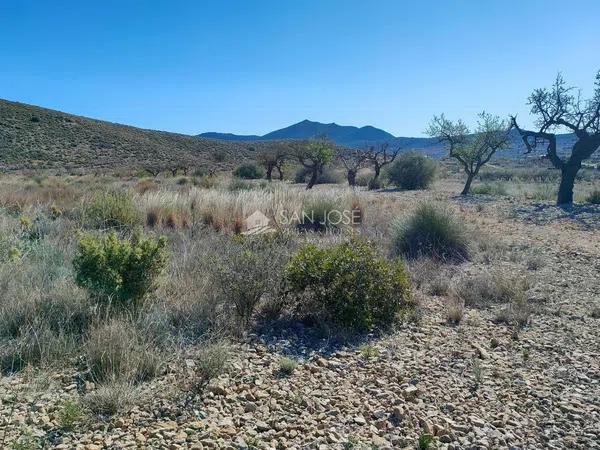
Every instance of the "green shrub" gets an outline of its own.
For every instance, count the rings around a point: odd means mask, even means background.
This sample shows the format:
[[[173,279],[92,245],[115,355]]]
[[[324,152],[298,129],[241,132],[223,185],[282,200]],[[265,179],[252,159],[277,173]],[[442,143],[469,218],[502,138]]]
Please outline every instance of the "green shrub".
[[[96,195],[83,209],[83,220],[85,225],[92,228],[103,229],[111,228],[118,229],[131,229],[143,224],[143,216],[140,210],[137,209],[129,195],[122,192],[108,192]]]
[[[481,184],[471,187],[471,193],[476,194],[498,196],[503,196],[508,195],[504,184],[498,183],[490,183],[486,182],[486,183]]]
[[[436,163],[422,154],[414,152],[399,155],[389,169],[387,175],[391,183],[403,189],[409,190],[426,189],[433,181],[436,171]]]
[[[292,358],[284,357],[279,360],[277,373],[280,377],[285,377],[291,376],[296,369],[298,365],[298,361]]]
[[[67,431],[72,431],[77,423],[83,418],[83,412],[81,406],[77,401],[71,400],[66,400],[63,404],[57,414],[58,424],[61,429]]]
[[[157,287],[157,279],[166,265],[168,257],[166,249],[166,237],[155,239],[151,237],[145,237],[138,231],[129,239],[120,239],[114,232],[106,236],[85,235],[81,237],[77,254],[73,261],[76,277],[76,283],[80,286],[86,288],[94,297],[102,297],[123,306],[136,305],[149,293]]]
[[[449,212],[438,208],[430,204],[421,204],[409,219],[397,221],[394,227],[394,245],[395,253],[411,258],[417,258],[423,256],[446,260],[456,259],[460,260],[469,258],[469,245],[466,233],[464,229]]]
[[[309,312],[332,323],[337,323],[354,331],[367,331],[376,327],[388,325],[395,319],[396,314],[410,300],[410,282],[401,261],[388,262],[379,255],[371,244],[362,240],[354,239],[331,248],[320,249],[313,245],[307,245],[298,250],[286,268],[285,275],[291,293],[296,294],[301,303],[297,306],[302,314]]]
[[[596,205],[600,204],[600,189],[596,189],[589,194],[586,199],[587,202],[592,204],[596,204]]]
[[[234,172],[234,176],[244,179],[259,179],[264,177],[265,175],[263,168],[254,163],[243,163],[236,168]]]
[[[299,216],[299,221],[297,225],[298,229],[304,231],[314,231],[318,232],[333,231],[342,227],[345,219],[342,215],[339,207],[334,200],[326,197],[315,197],[303,207],[302,213]]]

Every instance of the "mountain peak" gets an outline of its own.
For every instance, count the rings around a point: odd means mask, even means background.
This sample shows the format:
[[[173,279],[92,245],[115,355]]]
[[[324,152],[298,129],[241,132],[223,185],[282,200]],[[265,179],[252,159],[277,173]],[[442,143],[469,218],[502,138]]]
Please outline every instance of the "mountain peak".
[[[321,137],[325,137],[333,141],[338,144],[354,147],[364,146],[367,143],[389,141],[396,139],[393,135],[383,130],[377,128],[370,125],[359,128],[354,126],[342,126],[334,122],[328,123],[323,123],[305,119],[295,124],[272,132],[261,136],[238,136],[225,133],[204,133],[199,136],[218,139],[233,140],[267,140],[306,139]]]

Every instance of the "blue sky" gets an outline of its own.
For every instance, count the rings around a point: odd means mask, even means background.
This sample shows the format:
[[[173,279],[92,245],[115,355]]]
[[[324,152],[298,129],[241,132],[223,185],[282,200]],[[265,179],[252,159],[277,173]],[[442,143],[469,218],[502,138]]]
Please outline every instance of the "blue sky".
[[[149,128],[193,134],[209,130],[261,134],[306,119],[360,126],[370,124],[402,136],[421,136],[432,114],[444,112],[451,118],[463,117],[469,124],[481,109],[503,115],[517,112],[523,123],[527,123],[526,98],[533,88],[548,85],[560,70],[568,81],[590,92],[595,72],[600,69],[600,2],[595,0],[566,3],[555,1],[449,1],[429,2],[329,0],[226,1],[58,1],[0,0],[0,97],[82,115]]]

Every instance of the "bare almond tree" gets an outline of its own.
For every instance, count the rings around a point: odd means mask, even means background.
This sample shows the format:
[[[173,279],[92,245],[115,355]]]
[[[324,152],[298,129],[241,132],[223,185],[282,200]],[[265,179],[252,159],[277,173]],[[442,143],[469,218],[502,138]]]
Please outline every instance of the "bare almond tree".
[[[338,148],[337,152],[337,156],[344,166],[347,171],[347,178],[349,185],[353,187],[356,186],[356,177],[357,173],[364,165],[369,155],[364,150],[354,149]]]
[[[519,133],[527,149],[526,154],[534,151],[540,146],[546,146],[546,155],[556,169],[561,170],[561,179],[557,199],[557,205],[572,204],[575,179],[583,161],[590,158],[600,147],[600,71],[597,72],[594,87],[592,98],[582,100],[581,91],[567,86],[560,73],[551,88],[542,88],[534,90],[528,100],[532,114],[536,117],[535,124],[539,130],[535,131],[520,129],[515,116],[511,118],[512,124]],[[556,130],[567,130],[575,134],[576,140],[571,149],[570,154],[564,156],[558,155],[556,135]]]
[[[390,149],[389,143],[383,143],[376,147],[372,146],[366,151],[368,160],[373,165],[374,171],[374,176],[369,186],[376,186],[378,183],[382,168],[387,165],[393,162],[399,153],[400,147],[393,150]]]

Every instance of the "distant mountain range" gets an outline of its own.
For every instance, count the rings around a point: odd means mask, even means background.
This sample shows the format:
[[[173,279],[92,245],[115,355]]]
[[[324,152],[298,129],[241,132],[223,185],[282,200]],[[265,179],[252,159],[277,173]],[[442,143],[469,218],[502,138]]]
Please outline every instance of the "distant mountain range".
[[[340,145],[356,148],[365,147],[384,142],[405,147],[420,149],[433,148],[441,148],[434,138],[397,137],[383,130],[369,125],[361,127],[339,125],[335,123],[325,124],[308,120],[304,120],[295,124],[266,134],[262,136],[254,135],[238,135],[227,133],[208,132],[200,134],[200,137],[232,141],[253,141],[299,139],[307,139],[321,137],[325,137]]]
[[[304,120],[295,124],[266,134],[262,136],[256,135],[239,135],[228,133],[208,132],[197,135],[201,137],[229,141],[262,141],[300,139],[308,139],[320,137],[325,137],[340,145],[356,148],[364,148],[386,142],[393,146],[406,150],[420,150],[434,157],[442,157],[445,153],[445,148],[434,138],[406,137],[397,137],[386,131],[372,126],[357,127],[353,126],[344,126],[333,123],[326,124],[308,120]],[[521,156],[524,151],[524,145],[514,129],[512,135],[512,146],[498,155],[505,157],[512,158]],[[569,149],[574,141],[574,134],[563,134],[558,136],[557,142],[559,150]],[[540,148],[540,154],[545,153]]]

